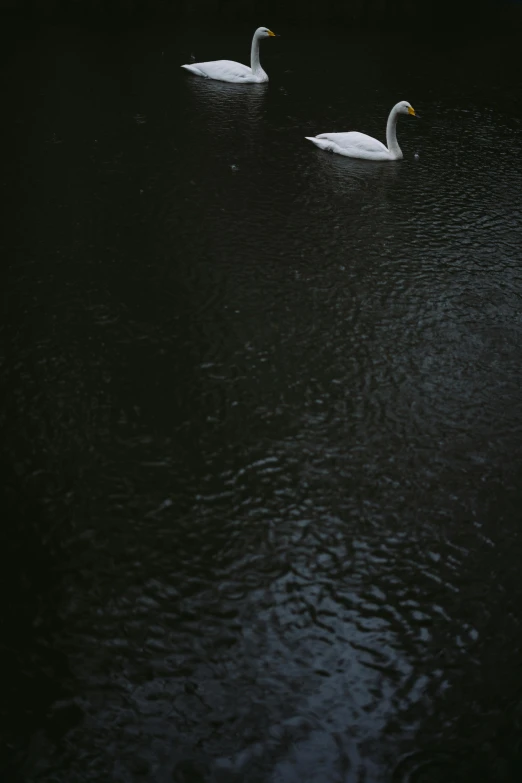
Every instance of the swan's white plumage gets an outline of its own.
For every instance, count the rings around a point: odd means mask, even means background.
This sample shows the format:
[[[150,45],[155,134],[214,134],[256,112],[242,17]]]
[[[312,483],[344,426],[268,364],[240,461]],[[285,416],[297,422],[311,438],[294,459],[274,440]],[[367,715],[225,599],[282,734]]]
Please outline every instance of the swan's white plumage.
[[[365,134],[357,132],[347,132],[343,133],[329,133],[321,134],[316,137],[305,137],[322,149],[334,152],[338,154],[365,159],[382,160],[390,159],[390,153],[387,147],[379,141]]]
[[[251,67],[234,61],[226,60],[221,60],[182,65],[181,67],[196,75],[216,80],[234,83],[260,83],[268,81],[268,76],[262,68],[259,59],[259,40],[266,37],[275,37],[274,33],[267,28],[261,27],[255,31],[252,41],[251,56]]]
[[[403,157],[396,136],[396,124],[399,113],[415,115],[415,111],[407,101],[401,101],[392,108],[388,118],[386,134],[387,140],[387,146],[376,139],[360,132],[324,133],[314,137],[304,137],[322,149],[349,157],[368,160],[397,160]]]
[[[254,79],[254,75],[251,68],[238,62],[227,60],[220,60],[194,64],[192,65],[188,64],[180,66],[196,75],[216,80],[235,82],[248,82],[261,81],[258,78]]]

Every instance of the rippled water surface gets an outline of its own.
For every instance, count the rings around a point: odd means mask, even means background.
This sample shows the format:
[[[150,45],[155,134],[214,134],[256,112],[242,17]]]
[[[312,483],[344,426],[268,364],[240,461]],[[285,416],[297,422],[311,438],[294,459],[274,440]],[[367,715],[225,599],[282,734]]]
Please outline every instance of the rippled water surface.
[[[2,664],[3,779],[46,783],[96,781],[299,783],[423,783],[522,780],[521,556],[522,452],[522,114],[519,37],[419,40],[411,36],[363,36],[277,30],[282,38],[262,42],[262,63],[272,79],[267,86],[234,86],[195,79],[177,67],[191,59],[248,58],[250,32],[155,29],[112,33],[50,28],[11,41],[3,79],[5,143],[0,177],[13,217],[1,242],[6,274],[3,290],[2,413],[6,519],[1,536],[3,601]],[[320,152],[303,136],[355,128],[383,139],[388,110],[402,98],[411,102],[422,118],[400,117],[398,134],[405,160],[396,164],[358,162]]]

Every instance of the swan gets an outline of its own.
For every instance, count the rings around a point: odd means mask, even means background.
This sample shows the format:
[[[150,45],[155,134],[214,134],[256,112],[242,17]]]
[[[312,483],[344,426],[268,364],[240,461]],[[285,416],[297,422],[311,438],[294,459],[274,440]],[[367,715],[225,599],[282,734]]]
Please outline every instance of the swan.
[[[260,65],[259,52],[259,43],[262,38],[279,37],[266,27],[259,27],[254,33],[251,50],[251,67],[229,60],[222,60],[182,65],[181,67],[196,75],[221,81],[237,83],[260,83],[268,81],[268,77]]]
[[[407,114],[418,117],[413,108],[407,101],[401,101],[392,108],[387,121],[386,136],[387,146],[367,135],[357,132],[333,133],[324,133],[314,137],[305,137],[321,149],[328,150],[348,157],[379,161],[384,160],[398,160],[404,158],[397,141],[396,125],[399,114]]]

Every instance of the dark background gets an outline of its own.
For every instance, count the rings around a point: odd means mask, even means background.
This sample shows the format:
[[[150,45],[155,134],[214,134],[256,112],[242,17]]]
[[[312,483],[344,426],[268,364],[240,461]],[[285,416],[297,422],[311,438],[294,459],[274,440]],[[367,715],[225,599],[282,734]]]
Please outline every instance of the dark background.
[[[406,24],[426,35],[430,34],[429,24],[447,27],[457,24],[469,29],[482,25],[501,25],[520,15],[520,0],[425,0],[421,3],[411,0],[325,0],[319,5],[311,0],[253,0],[249,3],[238,0],[0,0],[0,9],[13,14],[23,14],[34,19],[45,19],[49,21],[81,21],[102,26],[109,23],[134,24],[163,20],[229,21],[233,23],[271,18],[273,27],[278,22],[321,26],[331,23],[378,29],[388,29]]]

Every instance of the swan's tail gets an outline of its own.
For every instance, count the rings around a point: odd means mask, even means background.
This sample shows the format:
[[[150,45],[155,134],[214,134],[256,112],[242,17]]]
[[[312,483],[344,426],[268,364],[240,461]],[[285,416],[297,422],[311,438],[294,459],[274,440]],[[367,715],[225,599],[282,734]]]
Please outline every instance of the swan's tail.
[[[313,143],[321,149],[326,150],[331,150],[331,142],[326,139],[322,139],[318,137],[304,137]]]
[[[179,67],[181,67],[196,75],[206,77],[206,74],[195,65],[188,64],[184,64]]]

